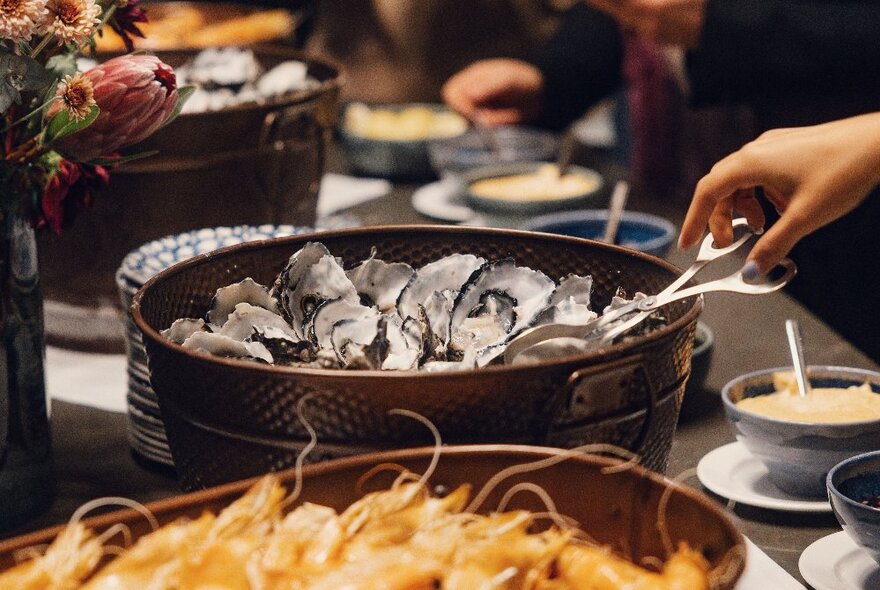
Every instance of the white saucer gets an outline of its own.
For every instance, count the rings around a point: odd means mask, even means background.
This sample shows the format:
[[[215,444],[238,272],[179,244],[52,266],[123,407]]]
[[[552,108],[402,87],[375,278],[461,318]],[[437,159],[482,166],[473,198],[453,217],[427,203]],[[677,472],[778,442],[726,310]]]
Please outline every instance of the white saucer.
[[[718,495],[751,506],[788,512],[831,512],[831,506],[827,499],[818,499],[798,497],[779,490],[770,480],[767,468],[739,442],[734,442],[711,451],[702,458],[697,467],[697,476],[704,487]]]
[[[424,215],[439,220],[461,223],[479,224],[479,218],[483,217],[465,204],[462,194],[461,182],[453,177],[446,177],[440,180],[427,184],[415,190],[412,196],[412,205],[415,210]]]
[[[873,590],[880,587],[880,566],[844,532],[840,531],[817,540],[806,548],[800,556],[798,566],[802,576],[815,590]]]

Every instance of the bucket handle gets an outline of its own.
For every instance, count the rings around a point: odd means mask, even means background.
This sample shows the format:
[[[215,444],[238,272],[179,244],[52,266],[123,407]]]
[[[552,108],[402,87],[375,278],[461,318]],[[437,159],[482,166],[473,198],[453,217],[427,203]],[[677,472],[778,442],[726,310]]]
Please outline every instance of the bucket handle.
[[[650,380],[645,365],[645,356],[640,353],[596,366],[580,368],[571,373],[565,384],[554,399],[555,407],[551,409],[550,417],[543,441],[548,441],[558,421],[566,411],[570,410],[584,397],[594,397],[594,395],[584,393],[607,388],[609,380],[615,380],[619,383],[626,379],[636,379],[640,374],[645,384],[646,393],[645,417],[639,432],[632,446],[635,453],[641,456],[645,445],[656,423],[658,395]]]

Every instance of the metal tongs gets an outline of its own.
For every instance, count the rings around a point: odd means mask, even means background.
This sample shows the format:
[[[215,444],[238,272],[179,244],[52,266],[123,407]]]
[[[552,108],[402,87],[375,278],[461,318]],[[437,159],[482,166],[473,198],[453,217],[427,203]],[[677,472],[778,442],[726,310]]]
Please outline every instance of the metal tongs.
[[[743,227],[749,230],[729,246],[722,248],[716,248],[711,232],[704,238],[695,261],[679,278],[658,294],[634,300],[616,309],[607,312],[583,325],[547,324],[526,330],[509,342],[503,354],[504,364],[511,364],[514,358],[528,349],[548,340],[558,338],[573,338],[589,341],[598,341],[600,345],[607,344],[637,326],[660,308],[669,303],[707,292],[722,291],[755,295],[777,291],[787,284],[796,274],[796,265],[789,259],[782,260],[777,267],[783,272],[771,280],[768,275],[747,283],[741,269],[726,277],[681,289],[689,280],[711,262],[738,249],[754,235],[744,217],[733,221],[734,229]],[[615,324],[625,316],[634,313],[632,317]]]

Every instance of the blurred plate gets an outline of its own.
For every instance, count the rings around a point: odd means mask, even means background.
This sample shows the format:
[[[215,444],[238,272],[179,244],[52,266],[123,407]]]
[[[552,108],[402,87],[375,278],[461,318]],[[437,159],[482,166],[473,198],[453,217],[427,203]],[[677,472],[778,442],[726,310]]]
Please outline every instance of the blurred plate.
[[[827,499],[802,498],[788,494],[778,489],[770,480],[767,468],[739,442],[734,442],[715,449],[704,456],[699,462],[697,468],[697,475],[702,485],[717,495],[748,505],[762,508],[787,512],[831,512],[832,508]]]
[[[824,537],[809,545],[802,553],[798,562],[798,567],[805,581],[816,590],[874,590],[880,587],[880,566],[845,533],[841,531]]]
[[[427,184],[415,190],[412,196],[412,206],[418,212],[428,217],[445,221],[461,223],[473,223],[480,215],[469,207],[463,197],[463,186],[460,180],[454,177],[448,176],[440,180]]]

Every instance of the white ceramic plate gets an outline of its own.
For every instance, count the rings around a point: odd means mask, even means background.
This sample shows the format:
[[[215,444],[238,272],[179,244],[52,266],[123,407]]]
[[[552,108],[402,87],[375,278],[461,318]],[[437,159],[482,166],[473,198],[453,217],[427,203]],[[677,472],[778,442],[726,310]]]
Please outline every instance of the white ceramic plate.
[[[880,587],[880,566],[844,532],[840,531],[817,540],[805,549],[800,556],[798,566],[802,576],[815,590],[874,590]]]
[[[709,490],[723,497],[751,506],[788,512],[831,512],[831,507],[827,499],[805,498],[791,495],[778,489],[771,481],[766,467],[739,442],[734,442],[711,451],[702,458],[697,467],[697,475],[701,483]]]
[[[425,185],[415,190],[412,196],[412,205],[415,210],[424,215],[439,220],[461,223],[466,222],[471,223],[479,215],[465,203],[463,195],[463,187],[460,181],[452,177],[445,178]]]

